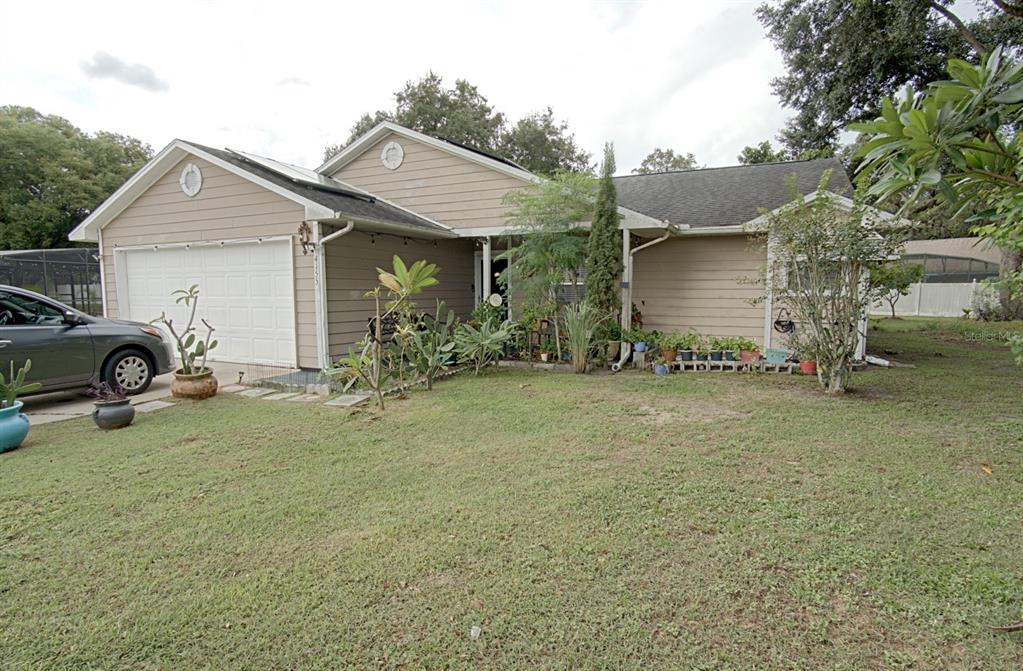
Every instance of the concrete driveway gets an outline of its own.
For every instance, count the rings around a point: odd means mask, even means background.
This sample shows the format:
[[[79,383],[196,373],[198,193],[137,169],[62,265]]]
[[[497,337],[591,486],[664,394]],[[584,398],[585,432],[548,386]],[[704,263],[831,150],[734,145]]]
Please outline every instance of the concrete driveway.
[[[23,412],[31,418],[32,424],[36,425],[91,415],[93,408],[93,400],[85,394],[83,390],[46,393],[20,398],[24,403]],[[227,362],[208,362],[221,386],[230,385],[238,381],[240,373],[244,372],[246,381],[252,381],[258,379],[266,374],[265,369]],[[138,405],[151,401],[171,397],[170,386],[173,379],[172,373],[155,377],[149,389],[142,394],[131,397],[132,405]]]

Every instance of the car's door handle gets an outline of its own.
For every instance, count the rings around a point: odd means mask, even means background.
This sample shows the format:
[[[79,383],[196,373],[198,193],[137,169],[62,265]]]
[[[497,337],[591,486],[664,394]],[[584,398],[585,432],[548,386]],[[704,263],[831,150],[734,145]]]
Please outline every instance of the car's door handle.
[[[0,348],[4,348],[8,345],[9,345],[13,344],[11,340],[0,340]]]

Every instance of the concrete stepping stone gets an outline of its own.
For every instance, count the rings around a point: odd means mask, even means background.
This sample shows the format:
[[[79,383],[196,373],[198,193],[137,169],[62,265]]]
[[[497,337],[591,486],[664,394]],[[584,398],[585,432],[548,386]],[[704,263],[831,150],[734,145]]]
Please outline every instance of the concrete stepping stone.
[[[309,402],[322,400],[323,397],[317,394],[300,394],[284,400],[296,402]]]
[[[338,407],[351,407],[366,401],[370,398],[370,394],[344,394],[326,402],[324,405]]]
[[[174,406],[174,403],[158,400],[154,400],[139,404],[134,406],[137,411],[140,412],[146,413]]]
[[[238,395],[243,396],[250,397],[254,398],[263,396],[274,393],[276,390],[269,388],[258,388],[252,388],[245,391],[239,392]]]
[[[249,387],[243,385],[233,384],[228,385],[219,387],[220,391],[231,393],[235,393],[247,390]]]
[[[263,397],[263,400],[271,401],[275,401],[286,400],[293,397],[298,394],[294,392],[280,392],[282,393],[277,393],[266,396]]]

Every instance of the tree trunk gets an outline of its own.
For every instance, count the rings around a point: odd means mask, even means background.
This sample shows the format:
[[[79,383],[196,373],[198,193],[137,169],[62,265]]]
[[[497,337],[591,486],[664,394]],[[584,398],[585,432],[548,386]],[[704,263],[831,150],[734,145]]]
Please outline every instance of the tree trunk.
[[[1013,295],[1009,287],[1002,287],[1000,291],[1000,297],[1005,320],[1023,319],[1023,295]],[[1017,249],[1003,249],[1000,260],[1000,278],[1004,280],[1015,273],[1019,273],[1023,267],[1023,250]],[[1023,293],[1023,286],[1019,290]]]
[[[818,361],[818,371],[819,379],[826,393],[830,395],[844,394],[848,386],[851,376],[851,366],[846,361],[838,362],[829,362],[825,363]]]

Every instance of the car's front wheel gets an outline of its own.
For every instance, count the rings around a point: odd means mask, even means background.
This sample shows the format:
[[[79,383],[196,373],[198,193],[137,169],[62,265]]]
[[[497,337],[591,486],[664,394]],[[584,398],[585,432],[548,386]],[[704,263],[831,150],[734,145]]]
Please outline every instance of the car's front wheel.
[[[103,380],[112,386],[117,386],[123,389],[126,394],[135,395],[144,392],[150,385],[154,376],[153,366],[147,355],[137,350],[123,350],[111,356],[106,362],[103,372]]]

